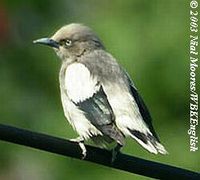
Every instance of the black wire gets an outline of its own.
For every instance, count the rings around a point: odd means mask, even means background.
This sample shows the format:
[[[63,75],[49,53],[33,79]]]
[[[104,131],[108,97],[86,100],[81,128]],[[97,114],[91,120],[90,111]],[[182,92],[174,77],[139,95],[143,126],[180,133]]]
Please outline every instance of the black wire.
[[[159,163],[146,160],[140,158],[134,157],[120,153],[117,156],[116,160],[111,163],[112,155],[110,151],[86,145],[87,152],[87,156],[84,160],[92,162],[128,172],[137,174],[153,178],[162,179],[181,179],[181,180],[185,179],[189,180],[196,179],[200,180],[200,174],[195,172]],[[82,159],[81,150],[78,144],[74,142],[51,136],[22,129],[6,125],[0,124],[0,140],[1,140],[18,144],[31,147],[58,154],[75,158]]]

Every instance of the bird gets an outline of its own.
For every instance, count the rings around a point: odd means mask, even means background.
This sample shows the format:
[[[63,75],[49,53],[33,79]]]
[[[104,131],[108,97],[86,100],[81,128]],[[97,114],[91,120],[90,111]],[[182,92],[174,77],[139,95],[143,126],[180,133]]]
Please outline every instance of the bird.
[[[87,154],[87,150],[84,142],[91,139],[97,146],[105,148],[114,143],[115,145],[112,152],[112,161],[116,158],[117,154],[125,144],[125,139],[129,137],[137,141],[143,148],[152,153],[157,154],[165,154],[169,153],[161,143],[153,127],[151,116],[143,100],[129,75],[121,65],[117,61],[106,49],[103,43],[97,35],[92,29],[85,25],[77,23],[72,23],[63,26],[58,30],[49,38],[41,38],[33,41],[33,43],[51,46],[61,61],[61,66],[59,74],[59,78],[61,99],[65,117],[79,136],[71,140],[78,143],[82,151],[83,158],[85,158]]]

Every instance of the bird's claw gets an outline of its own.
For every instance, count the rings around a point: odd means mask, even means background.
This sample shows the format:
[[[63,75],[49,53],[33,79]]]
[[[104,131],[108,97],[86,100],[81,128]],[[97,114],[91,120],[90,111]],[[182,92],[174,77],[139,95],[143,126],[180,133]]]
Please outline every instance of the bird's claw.
[[[119,144],[118,143],[116,147],[112,149],[112,154],[111,163],[114,163],[115,159],[116,161],[117,156],[120,151],[120,148],[123,146]]]
[[[85,146],[84,143],[84,139],[80,137],[74,139],[70,139],[70,141],[78,143],[80,148],[81,148],[82,152],[82,159],[81,157],[82,160],[85,159],[86,155],[87,155],[87,151]]]
[[[82,151],[82,159],[81,157],[82,160],[85,159],[86,155],[87,155],[87,151],[85,146],[83,142],[80,142],[78,143]]]

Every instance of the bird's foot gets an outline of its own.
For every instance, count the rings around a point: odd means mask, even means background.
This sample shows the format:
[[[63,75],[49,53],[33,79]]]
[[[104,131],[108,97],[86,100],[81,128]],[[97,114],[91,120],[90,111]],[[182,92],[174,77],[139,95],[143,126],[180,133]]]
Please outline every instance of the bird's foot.
[[[74,139],[70,139],[70,141],[78,143],[80,148],[81,148],[82,152],[82,158],[80,159],[85,159],[86,155],[87,155],[87,151],[85,146],[84,143],[84,139],[82,137],[78,137]]]
[[[119,153],[122,146],[123,145],[117,144],[117,146],[116,147],[112,149],[112,154],[111,163],[112,163],[116,160],[118,153]]]

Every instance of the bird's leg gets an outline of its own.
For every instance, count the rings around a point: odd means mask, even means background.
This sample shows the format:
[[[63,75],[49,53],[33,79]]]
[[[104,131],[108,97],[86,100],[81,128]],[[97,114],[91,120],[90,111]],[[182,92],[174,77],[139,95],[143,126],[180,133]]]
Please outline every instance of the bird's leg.
[[[113,163],[114,162],[116,158],[118,153],[119,153],[121,148],[122,148],[122,145],[121,144],[117,144],[116,147],[115,146],[112,150],[112,156],[111,163]]]
[[[70,139],[70,141],[78,143],[82,151],[82,156],[83,154],[82,159],[84,159],[86,157],[87,153],[87,152],[86,148],[84,144],[84,139],[82,137],[78,137],[74,139]]]

